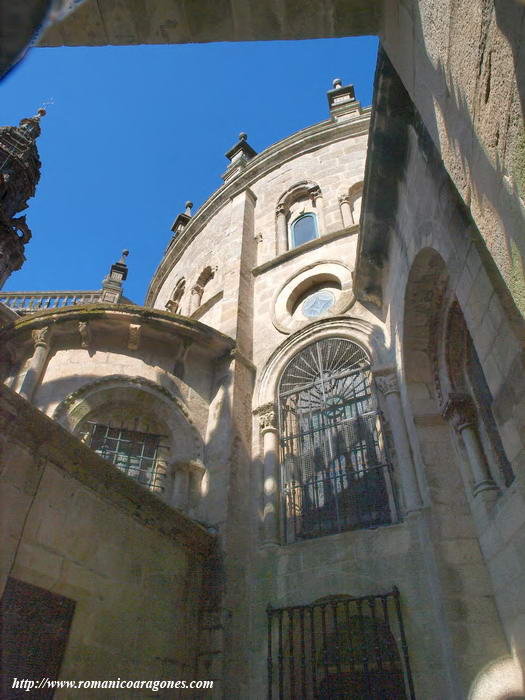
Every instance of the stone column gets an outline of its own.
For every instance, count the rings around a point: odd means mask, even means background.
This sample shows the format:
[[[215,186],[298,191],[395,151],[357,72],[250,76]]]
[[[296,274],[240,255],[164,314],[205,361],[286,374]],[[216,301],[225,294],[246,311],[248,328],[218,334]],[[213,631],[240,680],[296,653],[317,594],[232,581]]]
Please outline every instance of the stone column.
[[[443,408],[442,415],[462,438],[468,458],[474,482],[473,495],[476,496],[486,491],[497,491],[498,488],[490,474],[477,429],[477,412],[472,398],[466,394],[451,394]]]
[[[179,509],[185,512],[187,511],[189,500],[189,489],[190,483],[189,466],[184,463],[177,463],[175,466],[173,495],[174,506]]]
[[[202,298],[203,290],[198,284],[191,289],[188,315],[192,315],[199,307]]]
[[[386,375],[376,376],[375,380],[378,387],[385,397],[387,405],[389,422],[392,427],[394,446],[397,454],[406,508],[407,512],[415,511],[423,507],[411,452],[407,428],[400,396],[400,391],[396,373]]]
[[[339,197],[339,201],[342,219],[343,227],[345,228],[350,227],[354,223],[353,218],[351,205],[351,201],[349,195],[343,195]]]
[[[50,331],[49,327],[32,330],[32,336],[34,347],[34,351],[18,394],[31,401],[35,391],[42,378],[45,364],[49,354],[50,346]]]
[[[323,198],[321,190],[318,186],[310,188],[309,195],[314,209],[317,213],[318,227],[318,232],[320,237],[321,237],[327,234],[327,230],[324,215],[324,207]]]
[[[277,470],[279,465],[278,454],[278,435],[276,409],[273,403],[263,405],[258,411],[260,427],[263,445],[263,460],[264,464],[263,475],[263,521],[264,543],[269,544],[279,544],[279,519],[278,515],[279,509],[278,478]]]
[[[277,208],[276,213],[276,255],[280,255],[288,250],[288,236],[286,216],[287,210],[284,204],[280,204]]]

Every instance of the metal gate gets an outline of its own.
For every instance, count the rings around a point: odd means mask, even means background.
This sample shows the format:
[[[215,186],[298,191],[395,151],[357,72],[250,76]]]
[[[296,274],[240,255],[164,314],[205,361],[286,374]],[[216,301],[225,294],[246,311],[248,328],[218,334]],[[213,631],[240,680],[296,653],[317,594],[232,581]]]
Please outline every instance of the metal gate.
[[[415,700],[415,696],[403,623],[398,588],[387,593],[366,597],[335,596],[310,605],[281,608],[268,607],[268,700]]]
[[[357,528],[373,527],[395,520],[396,508],[389,465],[385,455],[380,416],[371,388],[371,374],[369,361],[363,350],[353,342],[338,337],[318,341],[306,347],[293,358],[284,371],[279,388],[279,408],[281,459],[281,478],[284,537],[286,542]]]

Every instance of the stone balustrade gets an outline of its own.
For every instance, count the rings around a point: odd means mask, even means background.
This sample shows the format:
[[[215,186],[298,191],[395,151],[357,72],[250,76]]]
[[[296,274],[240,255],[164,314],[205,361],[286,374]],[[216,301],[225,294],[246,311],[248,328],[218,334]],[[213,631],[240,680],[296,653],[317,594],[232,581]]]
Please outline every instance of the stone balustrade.
[[[11,309],[20,315],[24,315],[47,309],[60,308],[68,306],[96,303],[101,299],[101,291],[97,290],[91,291],[55,291],[33,292],[4,292],[0,294],[0,302],[4,304]]]

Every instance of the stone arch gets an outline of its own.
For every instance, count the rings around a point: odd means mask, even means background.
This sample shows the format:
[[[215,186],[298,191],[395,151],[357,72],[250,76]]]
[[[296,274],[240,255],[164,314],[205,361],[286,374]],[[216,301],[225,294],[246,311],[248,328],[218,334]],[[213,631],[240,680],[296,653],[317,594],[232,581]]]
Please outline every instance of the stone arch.
[[[215,276],[218,268],[217,265],[212,266],[208,264],[201,272],[191,290],[190,313],[191,314],[199,308],[205,300],[205,294],[207,286]]]
[[[402,360],[409,414],[413,416],[412,435],[416,450],[421,454],[426,484],[426,500],[429,507],[429,529],[431,539],[427,544],[434,551],[436,586],[443,611],[437,624],[442,626],[440,640],[445,664],[448,668],[451,686],[456,694],[466,695],[480,668],[508,652],[497,610],[487,566],[480,548],[471,487],[472,478],[467,455],[443,416],[456,423],[447,412],[448,401],[455,395],[442,382],[442,363],[449,356],[446,329],[457,325],[457,319],[449,322],[446,316],[449,276],[445,261],[435,249],[425,248],[415,258],[409,273],[405,291],[402,348]]]
[[[173,313],[180,313],[182,305],[182,299],[185,293],[186,281],[184,277],[183,277],[178,280],[175,286],[166,305],[167,310]]]
[[[295,184],[282,194],[276,205],[276,244],[278,254],[282,253],[291,248],[297,246],[293,244],[292,229],[294,222],[306,216],[314,217],[316,237],[324,235],[325,229],[322,201],[322,192],[319,186],[314,182],[305,180]]]
[[[343,226],[344,228],[359,224],[361,209],[361,205],[364,185],[363,181],[359,181],[350,186],[350,187],[339,196],[339,202]]]
[[[53,418],[68,430],[82,439],[88,423],[99,421],[106,424],[108,420],[117,421],[121,427],[148,433],[163,434],[167,439],[167,450],[163,499],[175,505],[181,505],[176,500],[174,490],[176,474],[182,469],[186,472],[190,471],[197,476],[202,474],[203,441],[199,433],[183,403],[168,389],[142,377],[129,377],[121,375],[112,375],[89,383],[64,398],[54,411]]]
[[[345,316],[328,320],[324,319],[314,322],[292,334],[271,353],[258,378],[254,393],[257,407],[275,401],[279,379],[285,367],[294,355],[309,344],[324,337],[343,337],[356,343],[367,353],[371,360],[372,366],[383,364],[386,360],[386,347],[384,329],[363,319]]]

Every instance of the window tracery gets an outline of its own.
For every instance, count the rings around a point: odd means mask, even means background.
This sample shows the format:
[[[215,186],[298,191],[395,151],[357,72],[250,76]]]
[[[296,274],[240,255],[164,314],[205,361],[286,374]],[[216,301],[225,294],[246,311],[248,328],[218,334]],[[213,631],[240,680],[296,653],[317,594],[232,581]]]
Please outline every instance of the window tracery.
[[[394,497],[382,433],[380,417],[372,389],[370,363],[364,351],[353,342],[340,338],[324,338],[302,349],[288,364],[279,383],[279,414],[282,475],[281,479],[286,541],[315,537],[351,529],[372,527],[393,522],[395,511]]]

